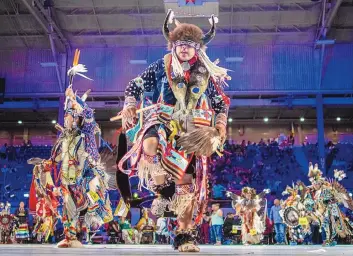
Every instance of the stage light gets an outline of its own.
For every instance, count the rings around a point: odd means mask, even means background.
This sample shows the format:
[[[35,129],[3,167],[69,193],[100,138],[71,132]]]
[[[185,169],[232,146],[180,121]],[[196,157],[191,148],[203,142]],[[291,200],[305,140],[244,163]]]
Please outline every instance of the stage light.
[[[18,124],[22,124],[23,122],[20,120],[18,120]]]
[[[23,196],[26,198],[29,198],[29,194],[27,193],[26,192]]]
[[[56,124],[56,120],[52,120],[51,122],[52,124]]]
[[[336,119],[338,122],[342,120],[340,119],[342,118],[338,117]]]
[[[234,120],[231,118],[229,118],[228,121],[230,123]]]
[[[150,193],[150,196],[154,196],[154,193]]]
[[[270,119],[266,117],[262,120],[264,120],[264,122],[268,122],[269,120]]]
[[[133,193],[133,198],[136,199],[138,198],[138,193],[134,192],[136,193]]]
[[[51,67],[56,67],[57,65],[57,63],[55,62],[43,62],[39,64],[41,65],[40,66],[44,68]]]
[[[11,198],[15,197],[15,194],[11,194],[10,197]]]
[[[303,118],[302,116],[300,119],[301,122],[304,122],[305,120],[304,116]]]
[[[350,194],[348,195],[352,197],[352,193],[348,193]]]
[[[318,40],[316,41],[316,45],[331,45],[335,44],[335,39],[331,40]]]
[[[147,60],[146,60],[140,59],[142,60],[130,60],[129,63],[133,65],[142,65],[147,64]]]
[[[243,62],[244,58],[242,57],[226,57],[225,61],[229,63],[234,62]]]

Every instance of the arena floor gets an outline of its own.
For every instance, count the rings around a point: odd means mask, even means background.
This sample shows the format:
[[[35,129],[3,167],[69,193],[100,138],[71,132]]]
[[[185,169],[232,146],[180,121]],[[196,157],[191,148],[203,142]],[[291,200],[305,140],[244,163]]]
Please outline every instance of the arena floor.
[[[189,255],[193,253],[180,253],[174,250],[168,245],[94,245],[86,246],[82,249],[59,249],[54,246],[48,245],[0,245],[0,256],[20,256],[31,255],[35,256],[52,255],[58,255],[69,256],[73,255],[92,256],[103,256],[112,255],[116,256],[123,255]],[[341,256],[345,255],[349,256],[353,255],[353,246],[339,246],[323,248],[322,246],[240,246],[215,246],[206,245],[200,246],[201,252],[196,255],[275,255],[298,256],[318,255],[333,256]]]

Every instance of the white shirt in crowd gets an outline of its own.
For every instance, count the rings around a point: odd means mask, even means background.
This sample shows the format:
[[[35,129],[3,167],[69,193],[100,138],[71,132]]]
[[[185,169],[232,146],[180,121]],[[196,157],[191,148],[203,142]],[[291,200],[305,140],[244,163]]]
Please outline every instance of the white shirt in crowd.
[[[168,233],[167,225],[167,221],[166,218],[162,217],[160,217],[159,219],[158,217],[157,224],[157,228],[156,233],[159,235],[166,235],[164,234]]]

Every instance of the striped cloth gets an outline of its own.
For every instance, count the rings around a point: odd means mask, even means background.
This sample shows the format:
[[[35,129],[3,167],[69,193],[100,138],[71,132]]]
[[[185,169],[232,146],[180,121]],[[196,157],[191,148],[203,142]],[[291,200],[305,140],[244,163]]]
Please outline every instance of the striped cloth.
[[[118,205],[115,211],[114,216],[122,217],[126,217],[130,209],[130,206],[124,202],[123,198],[120,198]]]

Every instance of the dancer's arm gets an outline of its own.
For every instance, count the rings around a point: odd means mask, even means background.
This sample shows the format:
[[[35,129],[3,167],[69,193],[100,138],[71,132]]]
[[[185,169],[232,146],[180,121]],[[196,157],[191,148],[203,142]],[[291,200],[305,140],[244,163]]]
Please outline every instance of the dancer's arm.
[[[124,108],[129,107],[136,107],[136,102],[140,100],[143,93],[146,92],[153,92],[156,88],[158,80],[164,71],[164,65],[163,58],[151,64],[142,74],[137,77],[131,80],[125,90],[125,103]]]
[[[123,129],[126,130],[134,126],[136,117],[137,102],[141,100],[141,96],[142,96],[144,92],[152,92],[156,89],[158,80],[164,71],[164,61],[161,59],[156,62],[152,63],[141,75],[130,81],[125,91],[125,99],[124,106],[123,110],[121,114],[123,117]]]
[[[222,93],[223,93],[219,87],[217,87],[212,79],[210,79],[209,82],[208,87],[205,93],[208,97],[211,103],[212,109],[214,110],[216,119],[215,127],[217,128],[220,133],[221,137],[225,137],[226,133],[227,119],[228,119],[229,105],[226,101],[230,101],[229,100],[226,96],[221,94]]]

